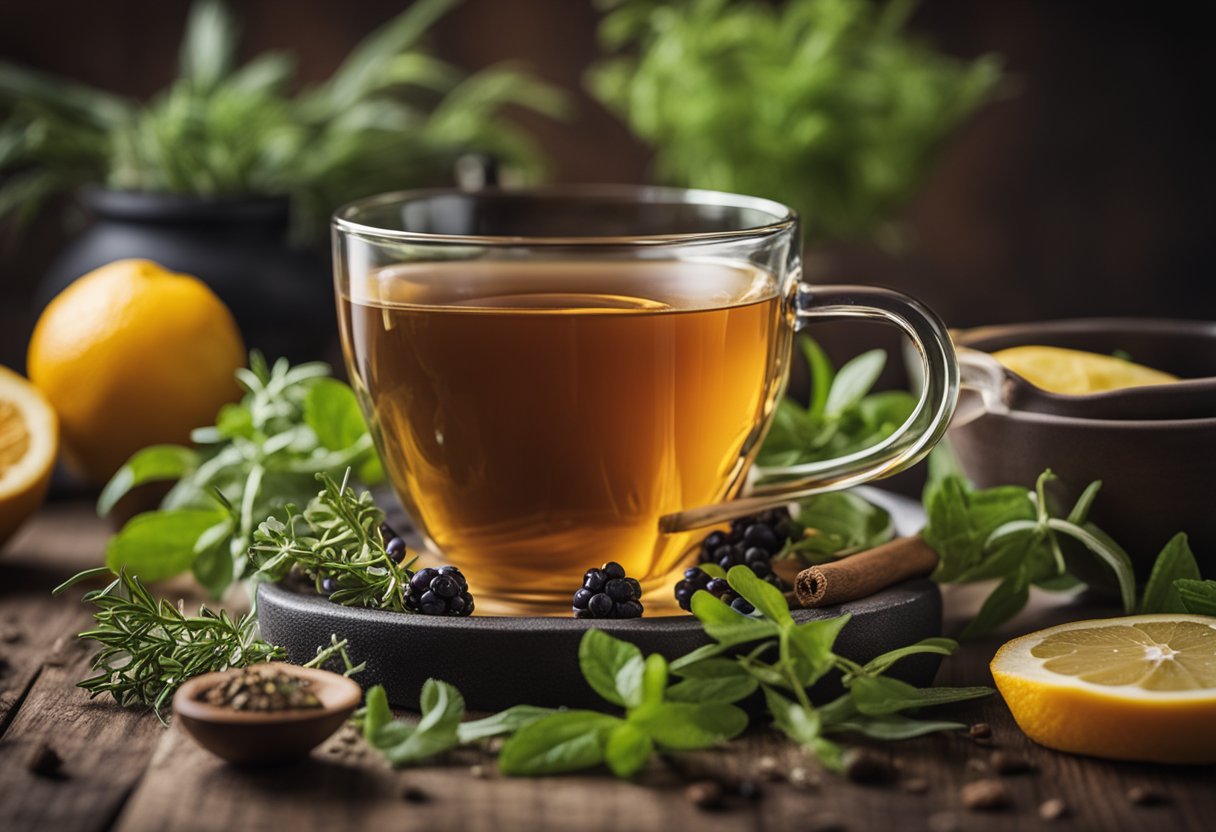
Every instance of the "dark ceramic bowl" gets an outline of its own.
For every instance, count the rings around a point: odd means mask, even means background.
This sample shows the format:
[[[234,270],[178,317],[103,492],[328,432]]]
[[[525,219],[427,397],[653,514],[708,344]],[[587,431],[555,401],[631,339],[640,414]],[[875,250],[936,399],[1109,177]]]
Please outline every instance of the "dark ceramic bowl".
[[[951,429],[950,440],[967,475],[981,488],[1007,484],[1033,485],[1040,472],[1049,467],[1060,479],[1056,493],[1063,503],[1072,502],[1093,479],[1104,482],[1090,518],[1126,548],[1142,581],[1146,577],[1158,552],[1174,533],[1185,530],[1206,577],[1216,577],[1216,514],[1211,497],[1211,477],[1216,458],[1216,407],[1206,390],[1216,384],[1216,323],[1135,319],[1083,319],[979,328],[955,333],[956,344],[985,352],[1021,345],[1047,345],[1105,353],[1125,350],[1136,362],[1181,376],[1185,384],[1145,388],[1124,404],[1104,409],[1104,418],[1089,418],[1100,396],[1055,396],[1052,413],[1029,412],[1014,405],[1006,412],[988,412],[968,424]],[[1178,409],[1159,411],[1160,418],[1141,418],[1154,396],[1173,397]]]

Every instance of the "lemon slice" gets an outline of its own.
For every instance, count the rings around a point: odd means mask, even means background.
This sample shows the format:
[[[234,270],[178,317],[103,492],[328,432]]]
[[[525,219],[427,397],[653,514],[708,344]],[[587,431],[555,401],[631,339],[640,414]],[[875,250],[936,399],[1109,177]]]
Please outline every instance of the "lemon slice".
[[[1035,386],[1052,393],[1071,395],[1081,395],[1179,381],[1176,376],[1111,356],[1069,349],[1043,346],[1020,346],[998,351],[992,354],[997,361]]]
[[[1160,614],[1075,622],[1049,628],[1012,640],[999,649],[991,664],[994,680],[1020,728],[1034,741],[1054,749],[1116,759],[1172,763],[1216,763],[1216,618],[1196,615]]]
[[[58,431],[56,415],[45,399],[32,384],[6,368],[0,366],[0,547],[26,518],[38,508],[46,494],[58,447]]]

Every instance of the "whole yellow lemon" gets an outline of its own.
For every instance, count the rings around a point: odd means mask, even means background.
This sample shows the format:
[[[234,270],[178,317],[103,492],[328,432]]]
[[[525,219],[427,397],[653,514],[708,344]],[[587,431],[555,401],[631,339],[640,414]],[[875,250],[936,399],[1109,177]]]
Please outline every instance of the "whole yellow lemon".
[[[46,307],[36,325],[28,350],[28,377],[47,398],[59,416],[63,450],[70,467],[91,483],[102,484],[137,450],[156,443],[187,443],[191,429],[213,423],[219,407],[240,397],[233,373],[245,363],[245,347],[230,311],[205,284],[193,276],[172,273],[152,261],[132,259],[116,261],[87,274],[70,285]]]

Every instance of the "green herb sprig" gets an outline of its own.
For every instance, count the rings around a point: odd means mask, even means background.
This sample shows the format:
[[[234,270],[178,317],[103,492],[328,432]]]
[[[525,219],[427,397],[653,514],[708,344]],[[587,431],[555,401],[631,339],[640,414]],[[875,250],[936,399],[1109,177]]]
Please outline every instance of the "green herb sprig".
[[[286,650],[255,637],[256,618],[252,612],[236,619],[223,610],[214,611],[202,606],[197,615],[187,615],[181,607],[153,596],[137,576],[121,571],[106,587],[85,593],[83,601],[96,607],[94,627],[79,634],[79,638],[95,641],[102,646],[90,663],[97,674],[78,683],[93,697],[108,694],[122,707],[143,706],[151,708],[163,722],[162,708],[181,684],[191,678],[207,673],[286,658]],[[330,645],[319,649],[316,657],[304,666],[320,668],[336,656],[341,658],[348,676],[363,669],[352,662],[346,651],[347,642],[333,637]],[[80,573],[53,590],[56,595],[79,582],[100,576],[113,576],[109,569],[102,567]]]
[[[754,616],[743,616],[706,592],[695,593],[692,609],[714,642],[671,663],[659,654],[644,655],[636,646],[593,628],[580,641],[579,662],[585,680],[617,713],[588,710],[552,710],[520,705],[478,721],[461,723],[465,702],[453,685],[432,679],[424,685],[421,698],[422,717],[416,726],[393,720],[382,688],[371,689],[362,718],[365,739],[397,766],[415,765],[452,748],[490,736],[509,735],[498,760],[502,773],[515,776],[557,774],[605,765],[620,778],[639,774],[655,752],[687,751],[723,744],[742,733],[750,720],[736,704],[761,690],[774,725],[834,770],[841,768],[842,749],[827,736],[855,733],[883,740],[897,740],[966,727],[959,723],[913,717],[909,711],[990,695],[990,687],[918,688],[883,674],[902,658],[923,653],[950,655],[958,645],[949,639],[933,638],[888,652],[861,666],[834,653],[832,647],[849,616],[795,623],[783,595],[745,567],[734,567],[726,576],[733,589],[757,607]],[[834,670],[840,672],[846,693],[817,709],[806,690]]]
[[[250,556],[256,569],[253,578],[280,581],[295,567],[313,580],[318,592],[322,592],[322,583],[328,579],[336,583],[338,589],[326,593],[333,602],[353,606],[369,607],[407,613],[405,603],[413,560],[398,564],[388,555],[381,529],[386,517],[367,491],[356,494],[349,484],[349,469],[340,484],[326,473],[317,474],[324,488],[299,515],[293,506],[286,506],[286,521],[270,516],[254,533]]]
[[[1203,580],[1195,557],[1190,547],[1186,533],[1178,533],[1166,545],[1158,555],[1140,601],[1137,611],[1142,614],[1159,613],[1185,613],[1199,615],[1216,616],[1216,580]]]
[[[918,400],[906,391],[870,392],[886,365],[887,356],[883,350],[872,350],[858,355],[836,370],[820,346],[810,336],[799,336],[799,345],[810,372],[810,396],[805,407],[791,397],[784,398],[779,404],[769,431],[757,460],[763,482],[765,468],[782,467],[837,458],[871,447],[885,439],[906,422],[914,410]]]
[[[114,476],[99,497],[98,511],[106,514],[128,491],[146,482],[177,480],[158,510],[132,518],[107,544],[106,565],[115,572],[125,569],[148,581],[162,580],[188,571],[218,599],[234,581],[249,574],[248,553],[258,523],[291,503],[304,504],[315,494],[317,473],[340,475],[352,466],[363,483],[376,485],[384,476],[353,391],[347,385],[329,377],[329,367],[318,362],[292,366],[281,358],[271,367],[258,352],[252,352],[249,368],[237,371],[237,380],[246,392],[241,402],[222,407],[214,426],[193,431],[195,446],[157,445],[138,451]]]
[[[743,697],[760,687],[775,727],[816,755],[826,767],[837,771],[841,765],[840,748],[826,736],[851,732],[885,740],[905,739],[937,731],[962,729],[959,723],[919,719],[906,713],[922,708],[988,696],[993,690],[985,687],[940,687],[918,688],[883,674],[900,660],[923,652],[950,656],[958,645],[950,639],[932,638],[888,652],[861,666],[833,652],[834,643],[850,616],[796,623],[783,594],[745,567],[733,567],[726,575],[732,588],[756,607],[760,617],[743,617],[708,592],[698,592],[692,599],[693,611],[715,642],[673,662],[671,670],[693,684],[692,690],[708,690],[706,680],[731,689],[731,696]],[[833,671],[839,671],[846,693],[820,708],[813,706],[806,690]],[[747,645],[755,645],[728,661],[719,657]]]
[[[513,106],[557,117],[566,113],[566,96],[518,68],[499,65],[468,76],[433,56],[419,43],[430,26],[459,0],[418,0],[355,47],[327,81],[294,92],[295,55],[267,51],[241,66],[237,63],[238,25],[225,4],[204,0],[191,6],[181,47],[179,79],[146,104],[0,61],[0,216],[29,220],[48,196],[94,182],[116,189],[204,196],[288,195],[298,236],[317,235],[337,205],[388,189],[431,185],[448,177],[454,159],[469,151],[494,155],[523,177],[536,176],[541,157],[525,132],[503,114]]]
[[[1055,477],[1049,470],[1039,476],[1034,491],[1013,485],[977,491],[965,478],[955,473],[930,481],[924,500],[929,523],[922,533],[926,542],[938,553],[940,560],[933,579],[945,583],[963,583],[996,579],[1000,581],[963,633],[968,637],[987,632],[1013,617],[1027,602],[1031,585],[1053,590],[1068,589],[1081,583],[1074,573],[1081,569],[1093,581],[1108,573],[1119,590],[1125,612],[1131,613],[1135,606],[1136,585],[1131,561],[1124,549],[1087,518],[1102,483],[1091,483],[1065,517],[1054,514],[1045,488]]]

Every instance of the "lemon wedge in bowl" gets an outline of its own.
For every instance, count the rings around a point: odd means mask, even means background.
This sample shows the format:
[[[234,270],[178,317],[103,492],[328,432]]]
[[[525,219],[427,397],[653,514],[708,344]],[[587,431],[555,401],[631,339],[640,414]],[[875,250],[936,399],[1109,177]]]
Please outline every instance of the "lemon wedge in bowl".
[[[1084,395],[1128,388],[1175,382],[1179,380],[1176,376],[1113,356],[1056,347],[1026,345],[1009,348],[992,353],[992,357],[1010,370],[1042,390],[1063,395]]]
[[[990,665],[995,683],[1022,731],[1035,741],[1053,749],[1108,758],[1165,763],[1216,763],[1216,618],[1196,615],[1158,614],[1066,623],[1017,638],[1000,647]]]

